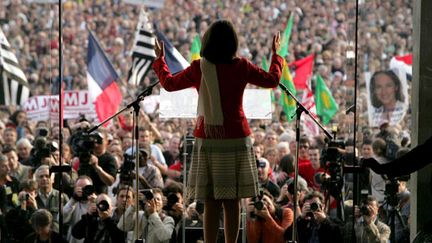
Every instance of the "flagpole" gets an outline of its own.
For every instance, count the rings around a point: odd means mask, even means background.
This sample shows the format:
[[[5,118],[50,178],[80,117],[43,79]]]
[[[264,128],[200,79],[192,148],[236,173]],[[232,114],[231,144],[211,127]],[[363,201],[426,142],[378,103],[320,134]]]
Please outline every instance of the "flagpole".
[[[297,200],[297,192],[298,188],[297,184],[298,182],[299,158],[299,153],[300,131],[300,119],[303,112],[307,114],[320,128],[331,141],[334,137],[326,130],[314,116],[312,116],[309,110],[301,104],[301,103],[290,91],[285,85],[279,83],[279,87],[287,94],[285,95],[291,96],[295,100],[297,108],[296,111],[296,153],[295,160],[296,162],[294,168],[295,173],[294,178],[294,183],[293,206],[293,216],[294,218],[292,226],[292,242],[296,242],[297,230],[296,228],[297,224],[297,208],[298,204]]]

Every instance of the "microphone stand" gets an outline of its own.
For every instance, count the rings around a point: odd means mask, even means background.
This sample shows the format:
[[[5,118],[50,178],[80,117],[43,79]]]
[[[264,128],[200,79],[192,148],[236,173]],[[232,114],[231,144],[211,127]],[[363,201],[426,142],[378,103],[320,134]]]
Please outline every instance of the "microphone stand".
[[[315,117],[311,115],[309,110],[305,107],[299,101],[289,90],[285,85],[279,83],[279,87],[287,94],[285,95],[291,96],[295,100],[297,109],[296,110],[296,149],[295,164],[294,168],[295,172],[294,181],[293,207],[293,214],[294,218],[292,226],[292,240],[289,242],[296,242],[297,231],[296,227],[297,225],[296,221],[297,215],[297,189],[298,191],[297,185],[298,181],[299,153],[300,131],[300,122],[301,114],[304,112],[315,122],[330,140],[332,140],[332,136],[322,125],[319,121],[317,121]]]
[[[138,141],[139,135],[139,118],[140,102],[147,96],[151,95],[153,87],[157,85],[160,82],[158,81],[147,87],[139,94],[135,100],[130,103],[113,115],[109,117],[88,131],[89,134],[94,131],[107,122],[117,116],[124,111],[132,107],[134,110],[134,114],[133,118],[135,122],[134,133],[135,148],[132,150],[135,154],[135,177],[136,183],[135,200],[136,198],[135,204],[138,208],[139,202],[139,196],[138,198],[139,190],[139,145]],[[139,222],[140,224],[139,215],[139,208],[136,209],[135,236],[135,243],[144,243],[143,239],[139,239]]]

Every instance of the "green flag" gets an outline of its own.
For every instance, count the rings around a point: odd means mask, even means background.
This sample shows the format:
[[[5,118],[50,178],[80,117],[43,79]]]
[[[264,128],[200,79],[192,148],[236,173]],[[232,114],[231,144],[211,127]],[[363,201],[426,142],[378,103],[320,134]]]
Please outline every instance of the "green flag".
[[[328,124],[337,112],[339,109],[338,105],[335,101],[330,91],[326,85],[325,82],[320,75],[317,75],[316,80],[316,87],[315,91],[316,107],[317,113],[322,119],[323,124]]]
[[[292,97],[288,95],[283,91],[282,90],[281,99],[281,105],[283,109],[283,110],[287,116],[287,120],[290,121],[294,118],[290,118],[295,114],[296,108],[296,102]],[[282,72],[281,83],[286,86],[291,93],[295,96],[296,96],[296,91],[290,71],[288,65],[284,59],[284,63]]]
[[[265,56],[263,56],[262,59],[262,64],[261,64],[263,71],[264,69],[267,73],[269,71],[269,67]],[[274,91],[272,88],[271,93],[271,100],[272,104],[276,101],[275,94],[274,96]]]
[[[198,35],[196,35],[193,40],[192,45],[191,43],[190,56],[190,63],[195,60],[197,60],[201,58],[200,54],[201,46],[200,36]]]
[[[267,73],[269,71],[269,67],[265,56],[263,56],[262,59],[262,69],[266,71]]]
[[[293,13],[291,14],[284,32],[282,36],[281,44],[280,49],[278,52],[279,55],[284,58],[288,55],[288,50],[289,42],[291,34],[294,21],[294,15]]]

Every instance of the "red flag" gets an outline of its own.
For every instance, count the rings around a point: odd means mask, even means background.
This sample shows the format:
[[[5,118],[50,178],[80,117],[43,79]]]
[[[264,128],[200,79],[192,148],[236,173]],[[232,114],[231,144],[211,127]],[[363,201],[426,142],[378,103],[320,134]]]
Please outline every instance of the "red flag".
[[[399,74],[406,74],[408,80],[412,80],[412,59],[413,55],[412,54],[408,54],[404,56],[393,56],[395,57],[391,58],[390,65],[390,69],[397,70],[401,73]]]
[[[295,88],[298,90],[301,89],[306,89],[309,87],[308,82],[312,76],[314,57],[315,56],[312,54],[302,59],[296,61],[290,64],[289,65],[290,68],[294,68],[293,76]]]

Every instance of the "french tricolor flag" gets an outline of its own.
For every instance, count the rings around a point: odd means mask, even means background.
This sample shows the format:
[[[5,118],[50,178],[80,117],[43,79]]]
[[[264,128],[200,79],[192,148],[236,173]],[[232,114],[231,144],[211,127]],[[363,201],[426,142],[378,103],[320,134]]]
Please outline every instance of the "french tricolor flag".
[[[122,100],[122,95],[116,82],[118,75],[110,62],[93,34],[89,30],[88,44],[88,48],[87,63],[88,61],[87,78],[89,95],[95,105],[95,108],[99,121],[103,121],[110,116],[116,113]]]
[[[395,69],[401,72],[406,74],[408,80],[412,80],[412,54],[406,54],[408,55],[400,56],[394,56],[390,61],[390,69]]]
[[[190,65],[189,63],[174,46],[160,31],[156,30],[156,35],[158,39],[163,41],[164,42],[165,52],[165,60],[171,73],[174,74],[179,72],[185,69]]]

